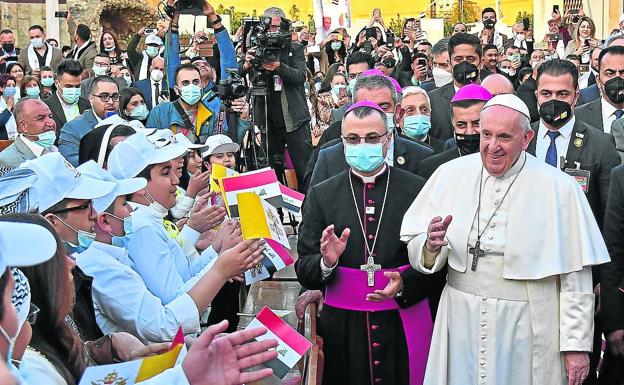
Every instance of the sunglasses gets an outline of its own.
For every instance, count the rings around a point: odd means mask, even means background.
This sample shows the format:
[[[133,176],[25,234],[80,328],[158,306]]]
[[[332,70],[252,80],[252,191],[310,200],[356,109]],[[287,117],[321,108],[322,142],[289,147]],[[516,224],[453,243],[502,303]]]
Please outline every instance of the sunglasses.
[[[79,206],[71,207],[66,208],[51,212],[52,214],[56,214],[65,213],[69,212],[82,210],[89,209],[92,207],[92,203],[90,200],[89,202]]]

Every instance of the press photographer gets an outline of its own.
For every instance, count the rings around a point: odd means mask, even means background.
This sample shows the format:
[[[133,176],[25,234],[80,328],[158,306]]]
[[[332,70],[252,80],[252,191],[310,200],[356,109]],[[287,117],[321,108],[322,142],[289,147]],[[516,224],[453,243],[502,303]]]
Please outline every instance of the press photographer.
[[[249,75],[255,87],[266,87],[266,116],[264,116],[264,106],[257,104],[264,102],[263,98],[255,98],[254,119],[256,125],[262,125],[266,122],[270,163],[278,172],[284,168],[284,150],[286,144],[296,172],[299,185],[301,186],[306,164],[311,154],[310,139],[310,115],[306,103],[304,86],[307,71],[305,63],[304,46],[290,39],[291,24],[285,17],[284,11],[276,7],[272,7],[264,11],[265,23],[260,31],[253,31],[244,38],[249,40],[250,47],[246,53],[245,60],[240,66],[241,76]]]

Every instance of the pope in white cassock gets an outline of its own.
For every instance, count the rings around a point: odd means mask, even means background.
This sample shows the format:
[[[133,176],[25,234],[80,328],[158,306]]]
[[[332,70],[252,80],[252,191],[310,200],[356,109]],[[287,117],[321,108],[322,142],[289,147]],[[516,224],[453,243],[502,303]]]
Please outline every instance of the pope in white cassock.
[[[588,352],[592,351],[594,299],[591,266],[609,261],[608,252],[584,194],[572,177],[524,152],[535,133],[530,128],[529,113],[525,104],[514,95],[499,95],[488,101],[481,114],[480,153],[455,159],[438,168],[407,211],[402,223],[401,239],[408,244],[410,264],[417,270],[426,273],[438,272],[448,262],[448,275],[436,318],[424,385],[455,384],[461,385],[482,384],[528,385],[581,384],[589,369]]]

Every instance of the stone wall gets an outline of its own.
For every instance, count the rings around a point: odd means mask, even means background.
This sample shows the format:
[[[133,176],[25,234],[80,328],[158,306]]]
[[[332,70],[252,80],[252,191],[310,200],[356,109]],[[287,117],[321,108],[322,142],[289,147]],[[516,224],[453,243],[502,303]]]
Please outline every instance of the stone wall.
[[[0,26],[4,29],[6,28],[14,31],[16,35],[16,42],[17,46],[23,48],[29,44],[28,29],[31,25],[39,24],[45,28],[46,24],[45,3],[37,3],[25,1],[15,2],[7,2],[0,0]],[[61,44],[69,44],[69,37],[67,31],[67,27],[65,22],[60,22],[60,32]],[[66,6],[61,4],[58,10],[65,10]]]

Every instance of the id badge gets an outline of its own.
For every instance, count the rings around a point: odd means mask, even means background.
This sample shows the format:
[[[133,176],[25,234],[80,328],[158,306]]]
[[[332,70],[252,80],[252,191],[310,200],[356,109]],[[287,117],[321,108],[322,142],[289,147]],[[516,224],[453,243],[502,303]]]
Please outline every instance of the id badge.
[[[569,168],[565,168],[564,172],[573,177],[580,186],[582,188],[583,192],[588,193],[591,173],[587,170]]]

